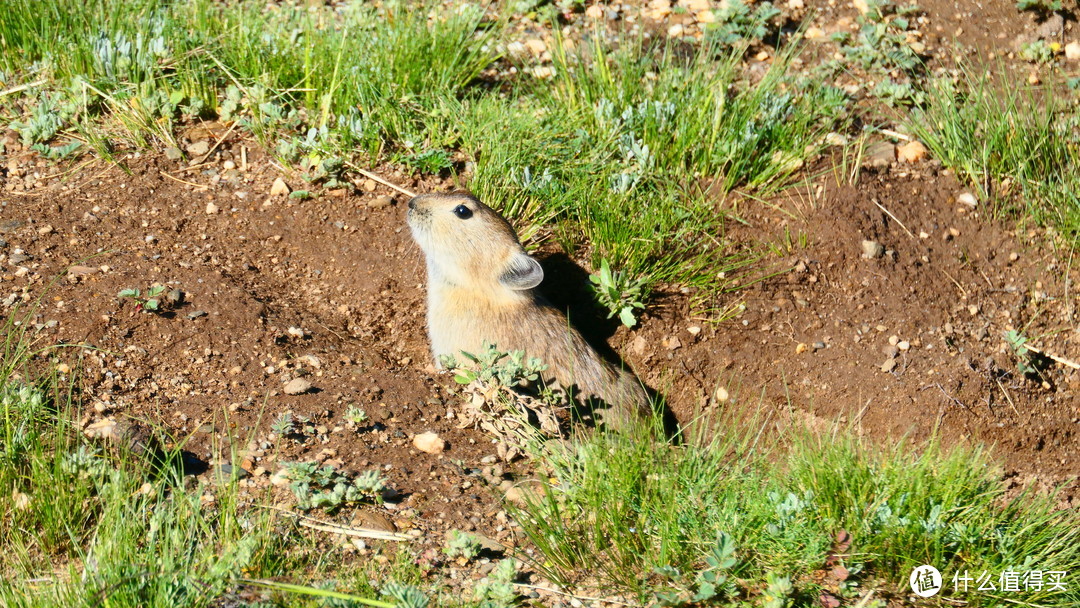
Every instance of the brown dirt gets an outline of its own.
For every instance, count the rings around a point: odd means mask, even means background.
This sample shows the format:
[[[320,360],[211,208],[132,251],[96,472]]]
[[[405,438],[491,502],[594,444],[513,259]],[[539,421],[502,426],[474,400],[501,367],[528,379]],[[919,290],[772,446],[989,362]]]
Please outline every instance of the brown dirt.
[[[735,231],[735,237],[757,239],[767,233],[780,242],[785,231],[809,239],[805,247],[795,246],[780,268],[791,270],[738,292],[747,309],[733,320],[713,327],[695,320],[685,298],[670,297],[664,318],[647,320],[629,345],[628,359],[656,386],[671,385],[670,400],[681,421],[722,405],[713,396],[722,387],[743,409],[762,406],[782,414],[787,403],[803,413],[798,420],[822,429],[839,421],[874,439],[909,437],[913,443],[925,440],[938,427],[946,444],[992,444],[1009,477],[1046,489],[1066,482],[1062,505],[1076,504],[1080,464],[1077,460],[1080,374],[1066,366],[1054,363],[1040,378],[1024,378],[1003,336],[1008,329],[1019,329],[1045,352],[1066,357],[1077,353],[1077,324],[1067,282],[1068,258],[1036,242],[1037,231],[1020,235],[955,199],[966,191],[952,176],[928,163],[915,169],[896,165],[884,172],[865,171],[857,185],[838,184],[831,175],[821,180],[814,192],[793,196],[779,209],[761,207],[746,215],[749,224]],[[878,241],[886,250],[879,259],[866,259],[861,241]],[[687,328],[704,327],[695,338]],[[887,372],[881,368],[890,360],[895,365]]]
[[[239,449],[260,485],[283,462],[315,458],[352,469],[379,467],[402,496],[400,508],[428,525],[479,528],[505,540],[508,531],[487,529],[501,506],[474,473],[494,451],[490,436],[458,427],[450,412],[460,407],[452,382],[432,371],[424,328],[423,265],[403,222],[403,205],[369,206],[382,191],[356,195],[340,192],[307,201],[267,196],[276,173],[255,148],[247,154],[253,170],[224,176],[205,192],[164,175],[208,185],[216,178],[151,155],[124,159],[128,172],[99,163],[20,195],[5,195],[0,224],[4,246],[4,306],[41,299],[33,317],[43,342],[93,345],[94,350],[62,350],[59,358],[81,363],[85,377],[86,423],[104,416],[133,417],[164,428],[198,458],[213,464]],[[721,385],[745,407],[798,408],[810,424],[846,420],[875,440],[907,433],[919,441],[938,424],[946,441],[994,443],[1008,473],[1046,485],[1074,479],[1079,471],[1076,437],[1080,375],[1058,364],[1045,371],[1049,389],[1021,376],[1001,334],[1008,328],[1021,328],[1049,353],[1071,356],[1077,337],[1065,280],[1067,261],[955,201],[962,189],[953,178],[930,165],[864,173],[858,186],[837,185],[833,176],[823,177],[815,193],[792,196],[784,207],[751,207],[734,238],[762,240],[787,231],[810,238],[781,264],[792,269],[737,293],[747,309],[733,320],[713,325],[694,317],[686,294],[662,295],[636,331],[618,330],[611,341],[650,386],[666,392],[672,409],[683,422],[718,403],[710,398]],[[115,296],[119,290],[158,282],[184,290],[185,302],[175,311],[152,315]],[[310,418],[319,431],[301,441],[270,437],[270,424],[284,410]],[[434,430],[450,444],[442,457],[419,453],[410,445],[413,435]],[[366,409],[376,426],[365,432],[344,428],[342,416],[349,403]],[[304,395],[284,395],[284,383],[303,375],[316,389]],[[911,346],[896,352],[894,370],[882,372],[891,335]],[[880,259],[863,259],[861,240],[877,240],[888,250]],[[551,256],[548,270],[583,278],[582,269]],[[423,191],[443,186],[398,177],[407,186]],[[52,284],[73,263],[79,270]],[[236,141],[221,159],[239,155]],[[1074,501],[1075,483],[1062,499]]]

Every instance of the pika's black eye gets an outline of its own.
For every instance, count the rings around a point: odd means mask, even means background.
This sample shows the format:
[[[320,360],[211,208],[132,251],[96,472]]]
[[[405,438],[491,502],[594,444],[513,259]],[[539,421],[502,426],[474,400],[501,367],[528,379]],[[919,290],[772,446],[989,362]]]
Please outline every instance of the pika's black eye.
[[[454,214],[461,219],[468,219],[473,216],[473,211],[463,204],[459,205],[452,210]]]

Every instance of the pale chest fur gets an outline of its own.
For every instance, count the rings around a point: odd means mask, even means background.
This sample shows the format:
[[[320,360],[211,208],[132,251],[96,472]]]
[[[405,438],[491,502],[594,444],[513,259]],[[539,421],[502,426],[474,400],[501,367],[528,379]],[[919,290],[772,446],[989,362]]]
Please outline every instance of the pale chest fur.
[[[480,294],[474,289],[445,286],[430,286],[428,294],[428,325],[432,351],[436,358],[442,355],[458,355],[461,351],[476,353],[481,351],[485,342],[495,344],[501,351],[524,350],[530,356],[545,359],[564,359],[565,355],[554,350],[570,351],[572,347],[571,331],[557,313],[538,307],[530,293],[496,294]]]

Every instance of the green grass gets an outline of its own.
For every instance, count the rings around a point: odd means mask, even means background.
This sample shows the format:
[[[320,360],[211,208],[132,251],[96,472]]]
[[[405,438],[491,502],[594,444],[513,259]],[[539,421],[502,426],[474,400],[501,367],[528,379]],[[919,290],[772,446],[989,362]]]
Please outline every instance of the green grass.
[[[957,84],[947,80],[936,80],[929,89],[926,106],[912,114],[908,126],[946,166],[953,168],[979,191],[981,200],[989,200],[997,214],[1019,222],[1048,226],[1058,231],[1070,247],[1075,247],[1080,233],[1080,116],[1076,112],[1073,93],[1060,84],[1039,89],[1007,86],[996,76],[967,68]]]
[[[514,35],[505,18],[488,19],[476,5],[448,11],[435,4],[389,3],[382,9],[356,2],[341,10],[281,4],[270,10],[258,3],[99,0],[79,5],[57,0],[11,0],[0,18],[0,70],[26,81],[44,77],[62,126],[31,131],[44,143],[62,144],[65,132],[77,132],[100,154],[111,155],[117,146],[176,145],[175,134],[182,124],[217,117],[237,120],[271,150],[318,183],[341,186],[344,160],[368,165],[387,160],[424,172],[455,171],[453,152],[476,166],[468,187],[509,216],[530,244],[553,234],[568,251],[585,254],[595,268],[603,260],[652,286],[663,280],[722,288],[717,268],[741,266],[754,255],[728,244],[722,235],[729,215],[714,198],[739,187],[766,194],[791,182],[795,171],[820,151],[823,134],[836,127],[846,99],[834,89],[787,74],[792,49],[784,51],[760,82],[746,82],[740,64],[743,49],[710,42],[695,50],[629,37],[572,49],[556,40],[553,78],[541,81],[522,70],[508,77],[499,50]],[[22,100],[9,100],[7,112],[11,120],[29,120],[40,99],[30,90]]]
[[[872,588],[878,596],[905,597],[911,568],[923,564],[935,565],[942,573],[951,596],[953,574],[1035,570],[1076,572],[1080,566],[1080,513],[1055,510],[1055,498],[1030,494],[1007,498],[1005,483],[980,450],[946,450],[934,441],[914,451],[906,440],[892,446],[868,445],[844,429],[821,437],[799,429],[762,440],[760,424],[732,422],[713,426],[720,434],[678,447],[655,442],[647,430],[627,436],[599,435],[549,459],[554,482],[515,515],[539,550],[535,565],[555,580],[629,594],[644,602],[668,595],[668,605],[678,605],[700,589],[699,573],[711,567],[707,559],[721,537],[734,545],[734,563],[724,569],[728,591],[714,599],[723,605],[764,601],[769,581],[783,576],[794,585],[789,598],[801,606],[824,590],[814,575],[832,569],[827,560],[834,551],[851,575],[833,595],[856,600]],[[1066,592],[1029,591],[1007,597],[973,591],[955,596],[973,606],[1007,606],[1014,598],[1040,606],[1071,606],[1080,601],[1080,590],[1070,581]],[[838,549],[837,537],[843,531],[850,537],[850,548]]]
[[[71,381],[55,373],[38,373],[52,368],[51,349],[34,347],[34,336],[12,316],[0,330],[4,346],[0,354],[0,606],[213,606],[251,596],[244,588],[268,589],[274,606],[323,606],[329,590],[366,605],[394,606],[392,586],[424,584],[425,592],[437,605],[472,606],[471,598],[443,593],[441,582],[422,581],[412,546],[385,546],[386,562],[346,560],[342,551],[326,551],[327,538],[302,532],[292,519],[275,516],[270,496],[244,496],[234,481],[212,485],[185,483],[179,447],[152,461],[123,447],[87,439],[73,423],[81,408]],[[273,578],[273,583],[256,582]]]

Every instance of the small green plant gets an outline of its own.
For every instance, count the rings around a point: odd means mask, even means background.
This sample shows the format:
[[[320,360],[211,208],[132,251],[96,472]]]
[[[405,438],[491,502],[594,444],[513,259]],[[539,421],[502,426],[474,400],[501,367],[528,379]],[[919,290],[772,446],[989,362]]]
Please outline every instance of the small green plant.
[[[290,463],[285,465],[291,488],[297,499],[297,507],[302,510],[321,508],[333,512],[348,504],[362,502],[382,503],[381,491],[385,483],[377,471],[371,470],[363,472],[352,478],[328,465],[320,467],[317,462],[306,463]]]
[[[514,559],[502,559],[487,577],[478,582],[474,589],[474,597],[479,603],[479,608],[504,608],[518,605],[519,596],[514,587],[514,581],[517,575]]]
[[[736,563],[734,542],[730,535],[720,532],[717,536],[716,542],[705,556],[706,567],[700,571],[693,581],[686,581],[687,577],[671,566],[660,567],[656,569],[657,573],[670,579],[679,589],[675,591],[664,591],[655,593],[656,606],[665,606],[696,605],[703,602],[733,597],[738,592],[734,580],[728,575]]]
[[[920,55],[921,46],[910,41],[908,35],[910,24],[905,15],[918,9],[913,6],[899,7],[890,1],[871,2],[867,13],[856,18],[861,27],[853,42],[844,37],[838,40],[846,57],[856,62],[865,69],[877,69],[885,72],[897,69],[909,74],[913,74],[920,70],[923,64]]]
[[[117,294],[119,298],[128,299],[135,302],[137,307],[136,310],[144,310],[155,313],[163,311],[163,300],[162,296],[165,292],[165,286],[161,285],[154,285],[149,288],[144,295],[140,289],[136,288],[123,289]]]
[[[477,380],[486,383],[509,387],[538,380],[539,374],[547,368],[538,357],[525,360],[525,351],[516,351],[504,352],[499,350],[496,345],[484,342],[482,353],[475,354],[462,351],[461,355],[471,363],[465,363],[466,367],[462,367],[454,356],[441,356],[440,361],[445,368],[455,371],[455,381],[461,384],[469,384]]]
[[[781,577],[770,571],[766,573],[766,588],[764,592],[764,608],[785,608],[793,604],[791,596],[794,589],[789,577]]]
[[[886,77],[869,93],[892,107],[911,106],[923,106],[927,99],[926,93],[909,82],[898,82]]]
[[[608,262],[605,258],[601,263],[600,272],[589,276],[590,280],[594,285],[593,289],[599,303],[609,311],[608,319],[618,315],[621,322],[627,327],[633,327],[638,323],[633,311],[646,308],[642,302],[644,281],[640,279],[634,280],[622,271],[612,271]]]
[[[478,538],[473,534],[452,528],[447,534],[443,551],[447,556],[452,558],[461,557],[468,561],[476,557],[480,552],[482,548],[481,544]]]
[[[395,601],[396,608],[427,608],[429,601],[422,591],[412,586],[390,581],[383,586],[381,590],[382,594],[389,597]]]
[[[1034,63],[1049,63],[1053,58],[1054,52],[1051,46],[1044,40],[1041,39],[1021,44],[1019,51],[1019,56],[1022,60]]]
[[[1011,349],[1017,361],[1017,368],[1019,372],[1025,376],[1038,376],[1039,370],[1036,359],[1036,354],[1029,350],[1026,345],[1030,340],[1021,333],[1015,330],[1010,330],[1004,333],[1005,342]]]
[[[43,93],[31,111],[31,115],[26,122],[14,121],[10,124],[10,128],[18,133],[24,146],[30,146],[37,143],[46,143],[53,138],[75,109],[58,101],[59,94],[52,95]]]
[[[742,0],[731,0],[721,5],[719,12],[715,13],[716,21],[706,27],[705,32],[707,39],[726,45],[734,45],[749,41],[762,40],[768,33],[767,24],[782,12],[771,3],[767,1],[758,3],[753,8]]]
[[[401,159],[404,164],[422,173],[437,174],[443,170],[451,168],[453,165],[451,158],[448,152],[440,148],[433,148],[426,151],[408,156]]]
[[[44,157],[51,160],[60,160],[67,157],[82,148],[83,144],[78,141],[73,141],[65,145],[53,147],[43,143],[36,143],[31,145],[31,149],[36,151]]]
[[[284,437],[293,434],[295,431],[295,424],[291,412],[282,412],[271,425],[271,431],[279,437]]]
[[[346,410],[344,417],[346,422],[357,426],[361,426],[370,419],[369,418],[366,411],[354,405],[350,405]]]
[[[1062,10],[1063,6],[1061,0],[1018,0],[1016,3],[1016,8],[1021,11],[1034,11],[1045,14]]]

